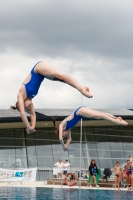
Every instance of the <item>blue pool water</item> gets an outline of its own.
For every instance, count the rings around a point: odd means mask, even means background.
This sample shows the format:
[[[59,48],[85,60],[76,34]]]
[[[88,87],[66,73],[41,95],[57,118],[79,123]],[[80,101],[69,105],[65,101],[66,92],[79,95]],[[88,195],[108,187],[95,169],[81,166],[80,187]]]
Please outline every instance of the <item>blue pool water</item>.
[[[71,189],[73,188],[68,189],[64,189],[46,188],[37,188],[17,187],[0,187],[0,200],[130,200],[132,199],[133,200],[133,192],[127,191],[120,191],[100,190],[85,190]]]

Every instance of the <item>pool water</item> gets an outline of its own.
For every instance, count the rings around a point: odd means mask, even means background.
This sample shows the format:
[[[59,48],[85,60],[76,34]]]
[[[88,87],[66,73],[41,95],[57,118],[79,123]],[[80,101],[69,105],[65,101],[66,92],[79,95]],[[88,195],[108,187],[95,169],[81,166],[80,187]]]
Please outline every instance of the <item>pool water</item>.
[[[0,200],[130,200],[132,199],[133,200],[133,192],[129,191],[120,191],[102,190],[87,190],[71,189],[73,188],[68,189],[64,189],[48,188],[38,188],[34,187],[30,188],[24,187],[0,187]]]

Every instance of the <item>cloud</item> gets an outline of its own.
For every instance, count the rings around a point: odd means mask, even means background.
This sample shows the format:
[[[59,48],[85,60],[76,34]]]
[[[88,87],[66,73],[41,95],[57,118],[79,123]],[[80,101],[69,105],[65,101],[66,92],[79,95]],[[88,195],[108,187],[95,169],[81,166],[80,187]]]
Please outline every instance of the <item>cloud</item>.
[[[100,61],[94,57],[89,57],[89,62],[87,58],[84,57],[83,61],[79,63],[75,59],[71,60],[72,59],[54,58],[56,59],[46,57],[45,60],[46,61],[57,68],[57,69],[74,77],[81,83],[90,87],[91,91],[94,96],[92,99],[83,98],[83,104],[89,107],[94,108],[132,108],[132,99],[133,95],[131,81],[132,83],[132,79],[133,69],[127,70],[123,67],[121,69],[118,63],[114,63],[109,60],[103,59],[105,60]],[[0,76],[1,84],[2,82],[1,93],[3,94],[1,97],[1,103],[0,107],[8,108],[10,105],[15,103],[17,94],[19,89],[25,78],[28,74],[33,66],[36,62],[36,60],[42,60],[39,58],[31,58],[20,55],[16,53],[9,56],[1,55],[0,60],[6,61],[0,66],[4,66],[4,67]],[[45,79],[41,86],[39,93],[33,100],[35,107],[40,108],[75,108],[81,105],[81,94],[73,88],[65,84],[51,81]],[[89,63],[88,67],[86,63]]]
[[[46,55],[71,57],[73,51],[83,52],[91,54],[118,57],[132,57],[133,37],[132,39],[133,31],[132,20],[133,16],[132,11],[133,2],[131,1],[126,2],[121,0],[108,2],[106,0],[82,1],[75,0],[71,1],[63,2],[59,0],[53,1],[52,0],[46,1],[39,0],[37,1],[22,1],[24,2],[16,1],[2,1],[0,21],[1,21],[1,32],[0,36],[1,50],[10,47],[30,56]]]
[[[1,101],[0,108],[6,108],[15,103],[18,90],[33,66],[40,60],[44,60],[64,73],[70,74],[83,84],[89,86],[94,97],[91,99],[83,98],[83,103],[92,108],[132,108],[133,91],[132,90],[133,60],[132,56],[133,36],[133,28],[132,24],[133,14],[132,9],[133,1],[117,0],[119,1],[93,0],[75,0],[71,1],[51,0],[47,1],[39,0],[37,1],[33,0],[23,1],[17,0],[7,1],[1,0],[0,13],[0,63]],[[44,80],[39,92],[38,96],[34,99],[35,107],[42,108],[49,107],[58,108],[74,108],[80,106],[81,102],[81,96],[79,92],[67,85]]]

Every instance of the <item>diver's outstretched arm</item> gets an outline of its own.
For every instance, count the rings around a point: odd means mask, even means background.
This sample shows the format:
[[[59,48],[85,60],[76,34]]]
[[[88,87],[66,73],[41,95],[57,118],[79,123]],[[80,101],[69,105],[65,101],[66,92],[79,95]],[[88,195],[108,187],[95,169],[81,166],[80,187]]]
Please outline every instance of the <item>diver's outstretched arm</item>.
[[[18,94],[17,99],[18,97],[18,102],[20,114],[23,121],[25,125],[28,129],[30,129],[30,125],[26,116],[24,106],[24,102],[23,98],[21,94]]]
[[[18,103],[19,107],[20,115],[22,119],[22,120],[24,123],[26,127],[26,131],[29,133],[33,133],[35,131],[34,128],[31,127],[26,116],[24,107],[24,103],[23,98],[21,94],[22,93],[18,94],[17,99],[18,97]]]
[[[70,143],[72,139],[71,136],[71,130],[68,130],[68,134],[66,144],[65,144],[67,148]]]
[[[29,109],[30,113],[31,122],[31,126],[34,130],[36,123],[36,116],[33,103],[30,105],[30,111]]]
[[[59,128],[59,140],[65,152],[67,150],[68,146],[64,144],[63,137],[62,133],[63,135],[63,128],[66,123],[66,120],[64,120],[60,123]]]
[[[59,126],[59,140],[64,150],[66,150],[66,147],[64,143],[62,134],[63,130],[63,126],[62,121]]]

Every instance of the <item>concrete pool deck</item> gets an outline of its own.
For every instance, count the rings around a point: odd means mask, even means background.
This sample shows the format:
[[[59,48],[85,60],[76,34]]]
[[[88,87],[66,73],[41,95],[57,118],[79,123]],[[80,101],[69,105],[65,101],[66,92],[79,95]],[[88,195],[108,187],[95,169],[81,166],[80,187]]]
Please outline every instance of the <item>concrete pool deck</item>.
[[[0,187],[6,187],[4,186],[9,187],[37,187],[52,188],[59,188],[57,189],[61,188],[61,186],[59,185],[47,185],[46,182],[38,181],[34,182],[22,182],[22,185],[21,182],[0,182]],[[75,189],[85,189],[89,190],[87,189],[92,190],[116,190],[114,189],[115,188],[100,187],[98,188],[94,187],[90,188],[86,186],[81,186],[81,188],[79,186],[75,186],[71,187],[64,185],[62,185],[63,190],[64,189],[72,188]],[[128,191],[127,188],[120,188],[121,191]],[[115,191],[118,191],[118,188],[117,190]]]

